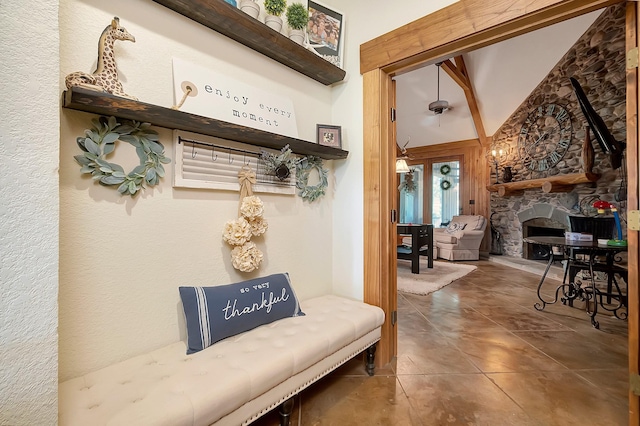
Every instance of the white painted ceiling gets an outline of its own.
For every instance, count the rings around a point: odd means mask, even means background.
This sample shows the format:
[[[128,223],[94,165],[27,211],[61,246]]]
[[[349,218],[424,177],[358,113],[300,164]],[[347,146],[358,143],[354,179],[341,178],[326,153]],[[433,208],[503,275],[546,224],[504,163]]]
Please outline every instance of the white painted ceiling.
[[[464,54],[463,56],[474,90],[487,136],[493,135],[554,67],[569,49],[584,33],[602,12],[600,10]],[[417,70],[396,76],[397,86],[397,142],[402,148],[410,138],[407,148],[478,138],[463,90],[441,68],[440,73],[440,98],[449,102],[451,109],[437,115],[428,109],[429,104],[437,99],[437,65],[431,64]]]

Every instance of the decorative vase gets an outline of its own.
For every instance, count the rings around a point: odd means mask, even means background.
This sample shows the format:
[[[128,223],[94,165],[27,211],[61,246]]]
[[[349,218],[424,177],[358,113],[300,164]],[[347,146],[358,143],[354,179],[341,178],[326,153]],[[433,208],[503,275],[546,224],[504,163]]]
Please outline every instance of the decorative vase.
[[[257,19],[260,13],[260,5],[258,4],[253,0],[241,0],[240,3],[240,9],[252,17]]]
[[[301,45],[305,44],[304,43],[305,37],[305,32],[302,30],[298,30],[292,29],[289,34],[289,38],[295,42]]]
[[[506,167],[503,167],[503,181],[504,183],[511,182],[511,181],[513,178],[513,176],[512,167],[508,166],[504,166]]]
[[[283,21],[279,16],[271,15],[266,15],[265,18],[265,24],[269,27],[273,29],[278,32],[280,32],[282,28],[283,22]]]

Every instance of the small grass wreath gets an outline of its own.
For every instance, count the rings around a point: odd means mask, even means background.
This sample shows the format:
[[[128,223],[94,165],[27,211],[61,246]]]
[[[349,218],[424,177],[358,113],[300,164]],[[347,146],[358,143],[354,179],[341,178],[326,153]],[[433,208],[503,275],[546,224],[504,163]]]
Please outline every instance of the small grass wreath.
[[[300,160],[296,167],[296,176],[297,178],[296,187],[300,189],[299,196],[305,200],[312,202],[325,194],[325,191],[328,185],[328,170],[324,169],[322,159],[314,156],[309,156]],[[310,172],[315,169],[318,173],[319,181],[318,185],[309,185],[308,182]]]
[[[449,165],[445,164],[440,167],[440,172],[442,175],[446,175],[450,173],[451,169],[451,168]]]
[[[451,188],[451,182],[445,179],[441,181],[440,186],[442,190],[447,190]]]
[[[156,185],[165,174],[163,163],[167,164],[172,161],[164,155],[164,147],[158,140],[157,132],[150,130],[150,123],[142,123],[134,121],[124,120],[121,125],[115,117],[101,117],[91,120],[94,126],[90,129],[85,130],[85,137],[77,137],[77,144],[85,153],[73,157],[82,166],[81,173],[91,174],[93,179],[106,186],[118,185],[117,191],[122,194],[136,195],[140,189]],[[106,161],[105,157],[115,150],[115,143],[118,140],[129,143],[135,148],[141,163],[127,174],[120,165]]]

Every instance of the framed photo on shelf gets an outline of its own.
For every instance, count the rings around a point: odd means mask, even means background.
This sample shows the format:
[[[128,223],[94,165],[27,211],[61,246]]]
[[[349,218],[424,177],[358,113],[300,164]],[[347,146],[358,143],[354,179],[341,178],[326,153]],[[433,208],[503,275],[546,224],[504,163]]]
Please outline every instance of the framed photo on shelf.
[[[344,70],[343,58],[344,15],[340,12],[330,8],[315,1],[309,0],[308,2],[309,20],[307,30],[310,45],[321,57]]]
[[[321,145],[333,147],[338,148],[342,148],[341,133],[341,126],[337,126],[329,125],[317,124],[317,143]]]

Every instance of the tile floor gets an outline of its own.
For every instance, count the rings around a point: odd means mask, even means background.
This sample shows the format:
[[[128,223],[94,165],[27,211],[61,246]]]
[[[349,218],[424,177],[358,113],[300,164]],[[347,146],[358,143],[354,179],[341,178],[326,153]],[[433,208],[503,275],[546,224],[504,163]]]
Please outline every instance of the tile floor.
[[[360,356],[303,392],[297,400],[290,425],[408,425],[417,426],[440,425],[559,425],[627,425],[627,322],[599,314],[600,330],[593,329],[584,310],[558,304],[547,307],[543,313],[535,310],[537,275],[494,262],[482,260],[472,263],[479,269],[427,297],[399,293],[398,358],[392,363],[377,370],[374,377],[367,377]],[[253,424],[263,426],[279,424],[277,413],[270,413]]]

